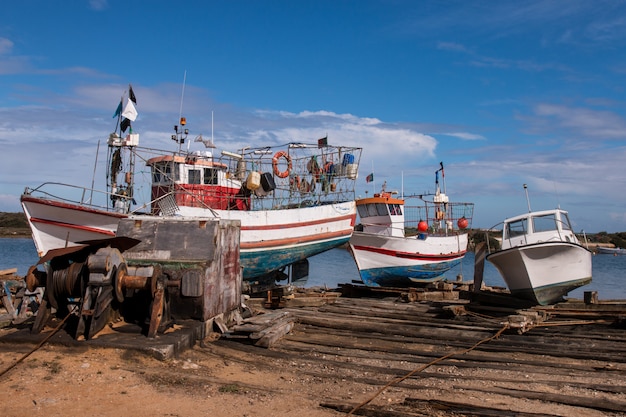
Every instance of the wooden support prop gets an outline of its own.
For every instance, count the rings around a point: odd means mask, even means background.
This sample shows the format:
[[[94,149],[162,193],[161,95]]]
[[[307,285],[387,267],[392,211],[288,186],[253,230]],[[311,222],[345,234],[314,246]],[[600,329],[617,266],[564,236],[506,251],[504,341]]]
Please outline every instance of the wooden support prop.
[[[482,289],[483,281],[484,265],[487,251],[485,242],[479,242],[475,248],[475,254],[474,277],[474,292],[478,292]]]

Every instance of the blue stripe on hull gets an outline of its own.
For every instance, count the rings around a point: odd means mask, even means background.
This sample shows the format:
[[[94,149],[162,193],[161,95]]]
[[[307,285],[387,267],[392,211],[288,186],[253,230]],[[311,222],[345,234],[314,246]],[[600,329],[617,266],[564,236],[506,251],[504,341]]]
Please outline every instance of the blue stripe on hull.
[[[240,262],[243,269],[243,280],[253,280],[278,270],[288,265],[340,246],[348,242],[350,236],[338,238],[334,240],[314,243],[295,247],[284,247],[271,250],[263,250],[240,252]]]
[[[360,271],[361,279],[365,285],[372,287],[403,287],[419,285],[421,283],[427,283],[441,280],[443,274],[460,263],[463,258],[460,258],[452,261],[428,264],[417,266],[391,267],[369,269]]]

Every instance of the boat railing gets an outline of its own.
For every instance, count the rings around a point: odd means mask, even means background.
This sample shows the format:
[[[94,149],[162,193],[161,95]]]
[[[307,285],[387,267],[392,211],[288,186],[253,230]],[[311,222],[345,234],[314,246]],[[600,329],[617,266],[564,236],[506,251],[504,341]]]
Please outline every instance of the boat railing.
[[[113,209],[108,203],[108,201],[123,200],[132,200],[132,197],[125,194],[115,193],[99,190],[92,188],[57,182],[45,182],[34,188],[26,187],[23,194],[26,195],[44,196],[51,199],[62,202],[79,205],[95,209],[109,211]],[[74,191],[73,195],[77,197],[61,197],[58,195],[66,195],[65,191],[69,189]],[[108,204],[99,203],[94,202],[99,198],[106,200]],[[58,187],[59,192],[53,188]]]
[[[474,204],[460,202],[436,203],[427,201],[423,201],[421,205],[407,205],[406,202],[404,208],[405,226],[408,235],[422,233],[425,225],[427,228],[426,232],[433,235],[445,235],[463,232],[470,229],[472,224]]]

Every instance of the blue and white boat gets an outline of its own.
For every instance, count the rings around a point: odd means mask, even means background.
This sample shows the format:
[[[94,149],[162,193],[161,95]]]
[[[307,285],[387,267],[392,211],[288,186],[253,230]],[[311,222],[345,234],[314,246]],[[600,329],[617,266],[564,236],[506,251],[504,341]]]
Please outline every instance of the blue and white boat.
[[[405,199],[396,197],[394,193],[383,190],[372,197],[359,199],[356,202],[362,230],[355,230],[350,240],[350,249],[355,260],[363,283],[372,287],[401,287],[418,286],[442,280],[445,272],[458,265],[466,254],[468,243],[468,233],[473,213],[473,203],[452,203],[439,186],[439,172],[443,173],[443,163],[440,169],[436,171],[436,190],[430,201],[418,195],[419,206],[405,206]]]
[[[137,214],[142,215],[215,218],[241,221],[240,258],[244,281],[252,282],[284,276],[283,269],[315,255],[348,243],[356,221],[355,185],[362,148],[330,145],[326,137],[313,143],[294,142],[279,146],[250,147],[234,152],[223,151],[217,155],[213,141],[197,136],[193,143],[203,143],[200,150],[190,150],[190,140],[183,147],[188,135],[185,118],[181,118],[172,137],[179,148],[171,152],[139,147],[139,134],[133,131],[130,122],[136,119],[133,102],[134,94],[129,94],[118,120],[115,132],[108,136],[107,185],[99,190],[66,184],[46,183],[34,188],[27,188],[21,197],[22,206],[30,225],[35,245],[41,257],[52,249],[75,246],[84,241],[115,237],[119,220]],[[134,190],[138,189],[134,173],[135,161],[143,161],[151,172],[150,201],[137,204]]]

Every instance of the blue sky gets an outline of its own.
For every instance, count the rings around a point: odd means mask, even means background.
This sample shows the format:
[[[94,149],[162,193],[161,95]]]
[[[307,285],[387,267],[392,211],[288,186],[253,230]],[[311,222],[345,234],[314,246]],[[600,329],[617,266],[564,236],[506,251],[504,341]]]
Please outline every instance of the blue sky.
[[[577,232],[626,231],[626,54],[626,1],[456,1],[355,1],[251,1],[71,0],[60,2],[25,0],[2,4],[0,30],[0,211],[20,211],[19,197],[25,187],[51,181],[90,185],[98,140],[103,143],[115,126],[113,115],[121,96],[130,82],[137,97],[138,120],[133,124],[144,146],[174,149],[170,138],[181,107],[183,78],[186,74],[182,111],[192,135],[210,136],[213,111],[215,144],[226,150],[296,141],[312,142],[328,134],[331,144],[363,146],[357,194],[377,191],[385,180],[389,189],[403,189],[406,194],[434,191],[434,173],[443,160],[447,191],[453,201],[475,202],[473,227],[489,227],[528,209],[522,184],[528,184],[532,209],[566,208]],[[366,184],[365,177],[374,171],[375,183]]]

